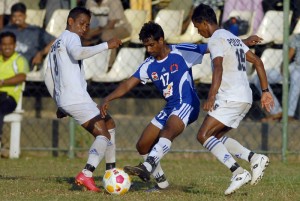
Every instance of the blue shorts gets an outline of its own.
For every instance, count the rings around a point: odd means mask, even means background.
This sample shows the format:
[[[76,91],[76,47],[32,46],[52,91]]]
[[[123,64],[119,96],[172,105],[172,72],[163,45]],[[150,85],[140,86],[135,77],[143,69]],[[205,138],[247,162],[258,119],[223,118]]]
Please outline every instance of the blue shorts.
[[[169,107],[167,106],[162,109],[159,114],[154,117],[151,121],[151,123],[160,129],[162,129],[166,123],[166,122],[171,115],[175,115],[179,117],[183,122],[185,125],[185,127],[190,124],[197,120],[200,110],[200,102],[198,101],[192,104],[194,105],[193,107],[191,104],[185,103],[179,104],[175,106],[171,107]]]

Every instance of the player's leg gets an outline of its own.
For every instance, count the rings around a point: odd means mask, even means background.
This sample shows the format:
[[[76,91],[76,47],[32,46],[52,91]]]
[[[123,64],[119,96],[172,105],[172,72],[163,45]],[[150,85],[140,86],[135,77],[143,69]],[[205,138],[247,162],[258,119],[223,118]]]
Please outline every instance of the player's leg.
[[[167,117],[167,120],[165,125],[161,130],[159,134],[159,140],[151,150],[145,162],[137,166],[132,167],[128,166],[124,167],[124,170],[130,173],[131,172],[138,176],[145,181],[148,181],[150,178],[150,173],[152,173],[157,165],[164,155],[168,153],[171,147],[172,141],[179,135],[180,135],[188,123],[192,114],[197,113],[197,116],[199,111],[195,109],[192,105],[185,103],[177,106],[175,111],[171,110],[169,115],[162,114],[162,116]]]
[[[105,123],[107,128],[110,135],[110,140],[109,142],[105,153],[106,169],[107,170],[111,169],[116,167],[116,150],[115,133],[115,123],[113,119],[112,119],[110,115],[107,115],[105,119]]]
[[[140,138],[137,143],[136,147],[138,151],[143,158],[144,161],[146,161],[147,157],[153,146],[157,143],[161,126],[158,127],[151,123],[149,123],[149,124],[144,130]],[[169,185],[169,184],[162,168],[160,163],[158,163],[156,167],[152,173],[153,178],[154,177],[157,184],[152,188],[146,191],[150,192],[158,190],[166,189]]]
[[[294,119],[295,112],[297,107],[298,99],[299,101],[300,91],[300,87],[298,81],[299,83],[300,75],[300,67],[295,64],[297,63],[294,62],[289,65],[290,75],[290,83],[289,100],[288,115],[290,120]]]
[[[97,107],[96,103],[89,103],[85,104],[82,104],[67,106],[59,109],[65,113],[72,117],[84,128],[95,137],[95,139],[90,148],[87,162],[85,166],[81,172],[76,176],[75,181],[78,185],[83,185],[89,190],[98,192],[100,190],[95,184],[93,177],[93,173],[101,161],[104,157],[106,149],[110,139],[110,135],[107,129],[104,119],[100,115],[99,109]]]

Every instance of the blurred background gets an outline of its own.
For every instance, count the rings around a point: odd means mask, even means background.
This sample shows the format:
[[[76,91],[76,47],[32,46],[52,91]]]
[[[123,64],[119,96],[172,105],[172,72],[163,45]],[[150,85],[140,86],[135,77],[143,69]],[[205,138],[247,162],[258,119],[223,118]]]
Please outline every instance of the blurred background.
[[[131,76],[147,56],[145,49],[139,40],[138,33],[144,23],[150,20],[157,22],[163,27],[165,34],[165,39],[169,44],[188,43],[207,43],[208,40],[198,34],[191,21],[191,16],[194,7],[202,3],[210,5],[215,11],[220,26],[227,29],[242,39],[254,34],[258,35],[264,39],[262,43],[250,48],[253,52],[263,60],[271,88],[277,101],[276,107],[270,114],[263,111],[260,106],[260,86],[253,66],[247,64],[247,72],[253,93],[254,102],[250,111],[237,129],[229,134],[246,146],[256,151],[271,154],[275,154],[285,159],[287,153],[299,155],[300,151],[299,139],[300,119],[299,92],[300,84],[290,75],[296,75],[300,70],[300,23],[299,19],[300,0],[183,0],[88,0],[84,1],[68,0],[21,0],[19,1],[1,1],[4,9],[1,18],[2,30],[11,23],[9,4],[20,2],[26,4],[26,23],[39,27],[49,34],[56,38],[65,30],[68,11],[75,6],[84,6],[92,10],[91,30],[103,30],[100,34],[95,36],[91,34],[84,39],[84,45],[92,45],[105,41],[114,36],[121,38],[124,44],[115,51],[107,51],[84,60],[88,90],[95,101],[101,103],[102,98],[115,89],[119,83]],[[6,119],[3,131],[1,156],[5,157],[18,158],[24,154],[57,156],[64,155],[71,157],[81,157],[86,154],[93,138],[70,118],[59,120],[55,118],[56,106],[47,91],[43,80],[43,76],[47,61],[46,54],[41,62],[36,64],[30,61],[30,71],[27,76],[21,104],[21,119],[13,120]],[[123,98],[113,101],[110,108],[110,113],[116,122],[116,131],[117,151],[135,152],[135,145],[143,129],[160,110],[163,105],[164,101],[151,83],[137,87]],[[199,115],[199,119],[185,130],[172,145],[172,152],[207,152],[196,139],[196,134],[206,113],[202,110]],[[193,67],[193,78],[200,98],[202,102],[206,99],[210,86],[212,73],[209,55],[205,55],[202,64]],[[18,137],[14,142],[11,136],[17,136],[20,132],[20,152],[14,153],[8,153],[12,146],[18,146]],[[20,131],[13,129],[15,120],[21,124]],[[294,54],[289,58],[288,53],[292,47]],[[290,108],[292,104],[294,109]]]

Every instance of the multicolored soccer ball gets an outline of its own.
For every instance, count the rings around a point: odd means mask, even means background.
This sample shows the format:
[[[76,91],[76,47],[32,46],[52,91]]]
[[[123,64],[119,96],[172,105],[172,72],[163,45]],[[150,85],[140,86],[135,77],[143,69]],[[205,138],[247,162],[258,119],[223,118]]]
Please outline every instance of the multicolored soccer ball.
[[[114,168],[110,170],[108,170],[106,171],[103,177],[103,185],[106,191],[111,194],[118,195],[122,195],[129,191],[131,184],[131,179],[127,173],[122,169],[118,168]]]

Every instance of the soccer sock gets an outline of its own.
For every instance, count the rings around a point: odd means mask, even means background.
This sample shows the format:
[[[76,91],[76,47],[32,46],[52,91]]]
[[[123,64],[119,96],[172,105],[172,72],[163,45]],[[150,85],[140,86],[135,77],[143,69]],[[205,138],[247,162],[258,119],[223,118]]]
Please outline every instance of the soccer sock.
[[[218,160],[230,169],[232,172],[236,170],[236,169],[232,168],[236,166],[235,164],[237,164],[233,157],[231,155],[226,148],[215,136],[211,136],[204,142],[203,146],[209,150],[212,154],[216,156]]]
[[[115,128],[111,129],[109,129],[108,132],[109,132],[111,137],[109,142],[108,143],[105,154],[106,166],[106,170],[108,170],[114,168],[115,168],[116,164],[116,152],[115,135]]]
[[[248,161],[251,161],[249,160],[248,159],[249,155],[251,152],[251,151],[243,146],[237,141],[235,139],[224,136],[223,137],[219,139],[224,145],[229,152],[230,153],[238,158]]]
[[[86,168],[88,164],[89,165],[90,165],[94,168],[90,169],[85,169],[82,171],[86,176],[90,176],[93,171],[99,164],[103,158],[109,141],[105,136],[100,136],[102,135],[95,137],[95,140],[90,148]]]
[[[146,167],[149,172],[153,172],[152,171],[162,158],[170,149],[172,143],[169,139],[161,137],[160,137],[158,142],[156,144],[152,149],[149,155],[144,163],[143,163],[145,167]]]
[[[166,188],[170,185],[169,184],[167,180],[161,167],[160,162],[156,165],[156,167],[152,173],[152,174],[156,181],[158,186],[161,188]],[[148,154],[144,154],[146,155],[140,155],[143,157],[144,161],[146,161]]]

